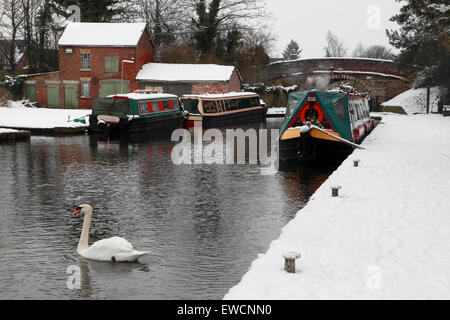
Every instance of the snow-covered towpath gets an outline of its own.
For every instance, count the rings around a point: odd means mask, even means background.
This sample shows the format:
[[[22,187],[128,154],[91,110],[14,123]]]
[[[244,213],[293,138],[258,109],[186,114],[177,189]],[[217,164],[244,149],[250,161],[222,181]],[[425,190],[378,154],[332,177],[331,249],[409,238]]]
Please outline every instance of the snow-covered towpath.
[[[342,165],[318,190],[307,205],[282,231],[280,238],[272,243],[267,253],[258,257],[240,283],[229,291],[224,299],[450,299],[450,119],[437,115],[419,115],[413,116],[385,115],[382,122],[363,144],[366,150],[356,150]],[[283,270],[284,264],[282,254],[287,251],[298,251],[303,256],[297,261],[296,274],[288,274]],[[342,186],[339,198],[331,198],[331,186]],[[360,168],[353,167],[353,159],[361,159]]]

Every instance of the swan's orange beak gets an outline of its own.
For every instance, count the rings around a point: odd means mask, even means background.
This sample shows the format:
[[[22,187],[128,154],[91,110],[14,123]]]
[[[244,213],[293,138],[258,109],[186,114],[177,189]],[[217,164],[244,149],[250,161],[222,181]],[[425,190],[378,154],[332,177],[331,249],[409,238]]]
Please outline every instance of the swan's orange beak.
[[[72,213],[72,215],[76,215],[80,213],[81,211],[81,209],[78,209]]]

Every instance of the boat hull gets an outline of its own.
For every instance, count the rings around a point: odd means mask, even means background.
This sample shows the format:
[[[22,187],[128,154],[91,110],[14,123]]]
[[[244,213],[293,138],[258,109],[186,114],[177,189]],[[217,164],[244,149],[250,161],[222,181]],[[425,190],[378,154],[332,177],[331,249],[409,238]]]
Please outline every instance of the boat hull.
[[[174,130],[182,127],[185,120],[185,116],[183,112],[177,112],[163,115],[156,117],[144,117],[131,119],[125,118],[120,119],[120,123],[98,123],[96,116],[90,116],[89,132],[94,133],[123,134],[121,133],[139,133],[152,132],[164,130]]]
[[[250,123],[265,121],[266,120],[267,108],[258,108],[240,112],[230,113],[225,113],[212,115],[204,114],[201,116],[201,120],[196,116],[193,117],[189,116],[185,124],[186,127],[193,127],[197,123],[202,123],[203,128],[211,128],[229,126]]]
[[[354,149],[350,146],[342,142],[323,139],[313,137],[308,132],[296,138],[280,141],[279,152],[280,161],[289,162],[318,162],[329,163],[339,161],[341,161],[350,155]]]

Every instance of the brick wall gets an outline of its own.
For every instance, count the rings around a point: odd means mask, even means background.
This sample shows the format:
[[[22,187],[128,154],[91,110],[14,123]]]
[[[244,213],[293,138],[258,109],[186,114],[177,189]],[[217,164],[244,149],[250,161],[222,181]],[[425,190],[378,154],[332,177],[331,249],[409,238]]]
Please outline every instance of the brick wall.
[[[32,76],[27,79],[30,81],[36,81],[36,97],[40,106],[47,107],[46,86],[46,81],[58,81],[60,88],[60,107],[64,109],[64,83],[78,84],[78,108],[83,109],[88,109],[92,108],[93,100],[99,96],[100,85],[100,81],[112,79],[118,80],[122,79],[122,65],[124,66],[123,75],[123,79],[130,81],[130,91],[139,89],[139,85],[135,80],[136,76],[143,64],[153,62],[153,46],[148,32],[144,32],[136,47],[89,47],[63,46],[59,47],[59,60],[60,70],[58,74]],[[105,57],[119,57],[119,70],[115,73],[110,73],[105,71]],[[81,97],[81,79],[91,80],[91,96],[88,98]],[[90,52],[91,66],[90,70],[81,70],[81,52]],[[122,60],[135,60],[134,64],[126,63],[122,64]],[[73,53],[67,53],[65,49],[71,49]]]

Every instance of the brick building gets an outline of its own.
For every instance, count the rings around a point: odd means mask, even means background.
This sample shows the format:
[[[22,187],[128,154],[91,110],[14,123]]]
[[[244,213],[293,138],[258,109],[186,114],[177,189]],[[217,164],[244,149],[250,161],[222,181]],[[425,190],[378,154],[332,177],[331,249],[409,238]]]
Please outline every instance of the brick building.
[[[140,89],[135,79],[141,67],[145,64],[153,61],[153,45],[145,23],[69,23],[58,43],[59,51],[59,72],[55,72],[42,74],[28,75],[24,88],[24,95],[31,100],[37,101],[40,107],[90,109],[94,98],[103,97],[112,94]]]
[[[103,98],[109,95],[120,93],[126,93],[140,89],[147,89],[180,95],[184,94],[221,93],[241,90],[241,78],[237,69],[232,66],[172,64],[153,63],[153,55],[154,47],[149,33],[144,23],[69,23],[58,43],[59,51],[59,71],[42,74],[28,75],[24,85],[24,96],[33,101],[37,101],[40,107],[82,109],[91,109],[94,98]]]
[[[237,68],[233,66],[227,66],[211,64],[175,64],[153,63],[149,63],[144,65],[136,77],[141,89],[148,90],[173,93],[180,96],[184,94],[195,94],[216,93],[214,94],[233,92],[241,92],[242,79]]]

